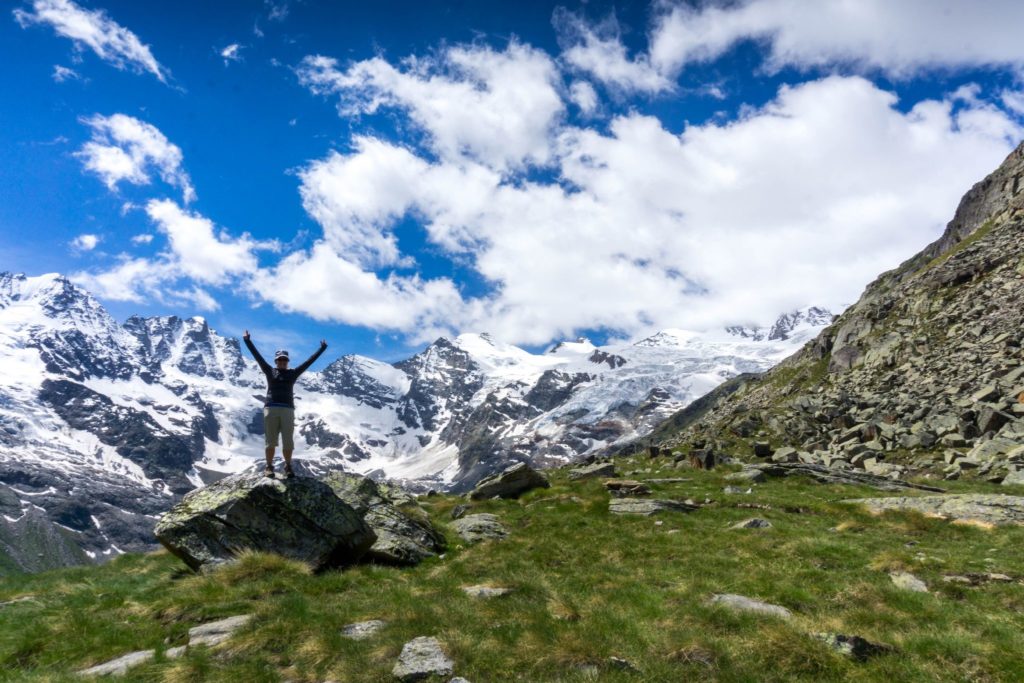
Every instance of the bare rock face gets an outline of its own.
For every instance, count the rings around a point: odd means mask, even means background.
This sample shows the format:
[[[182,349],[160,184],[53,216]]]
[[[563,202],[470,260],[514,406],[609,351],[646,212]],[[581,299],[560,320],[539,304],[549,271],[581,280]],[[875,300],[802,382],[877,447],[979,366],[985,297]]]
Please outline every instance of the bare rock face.
[[[862,504],[873,512],[882,512],[888,510],[912,510],[927,515],[940,517],[963,523],[973,523],[997,525],[1024,524],[1024,497],[996,494],[950,494],[938,496],[871,498],[867,499],[851,499],[843,502]]]
[[[161,544],[195,570],[231,560],[242,550],[254,550],[271,552],[309,563],[316,570],[353,563],[360,559],[376,540],[376,535],[358,512],[338,497],[327,484],[312,478],[302,477],[286,480],[267,478],[258,473],[248,472],[228,477],[210,486],[193,491],[161,518],[155,529],[155,535]]]
[[[470,494],[470,498],[475,500],[486,499],[496,496],[504,498],[514,498],[533,488],[549,488],[550,484],[545,476],[534,470],[524,463],[518,463],[507,468],[498,474],[482,480]]]
[[[377,537],[364,559],[384,564],[403,565],[412,565],[443,552],[446,546],[445,536],[432,525],[425,511],[411,499],[399,505],[374,481],[356,474],[334,471],[321,477],[338,497],[358,512]]]

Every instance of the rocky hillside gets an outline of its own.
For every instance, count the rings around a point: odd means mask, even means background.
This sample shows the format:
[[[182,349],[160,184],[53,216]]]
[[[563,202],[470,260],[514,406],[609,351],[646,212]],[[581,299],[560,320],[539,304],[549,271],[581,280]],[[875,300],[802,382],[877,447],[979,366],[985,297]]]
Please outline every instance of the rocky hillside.
[[[941,238],[911,259],[869,284],[859,301],[793,356],[763,375],[736,379],[718,390],[718,395],[675,414],[655,435],[663,445],[711,449],[747,457],[761,456],[847,468],[856,467],[897,477],[919,470],[953,479],[966,473],[1009,484],[1024,476],[1024,384],[1024,183],[1024,144],[994,172],[967,192]]]

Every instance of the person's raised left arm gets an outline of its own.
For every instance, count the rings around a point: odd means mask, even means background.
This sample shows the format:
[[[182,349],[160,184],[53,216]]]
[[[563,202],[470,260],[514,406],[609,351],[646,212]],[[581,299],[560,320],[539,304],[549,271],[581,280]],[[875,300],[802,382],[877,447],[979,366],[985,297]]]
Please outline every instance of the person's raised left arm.
[[[327,348],[327,344],[325,340],[321,340],[320,348],[303,363],[295,368],[295,376],[301,375],[310,365],[312,365]]]

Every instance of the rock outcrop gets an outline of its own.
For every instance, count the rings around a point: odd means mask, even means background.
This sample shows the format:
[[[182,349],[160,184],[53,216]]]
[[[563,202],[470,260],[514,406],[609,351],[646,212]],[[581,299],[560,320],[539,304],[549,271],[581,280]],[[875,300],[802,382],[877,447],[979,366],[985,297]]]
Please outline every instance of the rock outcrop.
[[[659,433],[662,444],[684,449],[706,449],[748,457],[766,457],[771,447],[787,447],[772,460],[819,465],[838,470],[859,470],[894,479],[925,470],[944,477],[976,476],[995,481],[1017,481],[1024,462],[1024,188],[1019,181],[1024,172],[1024,144],[993,173],[967,193],[941,238],[895,269],[879,276],[856,302],[803,349],[763,375],[739,378],[673,419]]]
[[[384,564],[403,565],[414,565],[426,558],[434,556],[444,551],[446,545],[445,536],[432,525],[425,511],[411,499],[399,505],[387,495],[376,482],[356,474],[332,471],[321,478],[339,498],[352,507],[372,530],[377,539],[369,549],[364,559]]]
[[[486,499],[494,497],[509,498],[517,497],[523,493],[534,488],[549,488],[550,484],[545,476],[534,470],[525,463],[516,463],[493,476],[480,481],[476,487],[470,494],[470,498],[474,500]]]
[[[271,552],[308,563],[316,570],[357,562],[376,541],[376,536],[359,513],[337,496],[327,484],[309,477],[286,480],[267,478],[258,473],[248,472],[228,477],[210,486],[191,492],[161,518],[155,529],[155,535],[161,544],[195,570],[207,566],[229,561],[244,549]]]

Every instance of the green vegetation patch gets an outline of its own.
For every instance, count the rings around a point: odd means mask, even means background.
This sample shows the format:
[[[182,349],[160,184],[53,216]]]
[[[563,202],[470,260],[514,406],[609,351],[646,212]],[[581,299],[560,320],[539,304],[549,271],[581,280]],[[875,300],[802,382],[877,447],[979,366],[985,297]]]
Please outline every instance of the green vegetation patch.
[[[530,492],[518,500],[474,503],[470,512],[496,513],[510,532],[507,541],[468,545],[451,532],[447,554],[412,568],[366,566],[315,575],[304,565],[267,554],[247,554],[231,565],[197,576],[167,553],[123,556],[106,565],[13,577],[0,585],[0,601],[31,597],[0,608],[0,678],[23,681],[74,681],[73,672],[135,650],[156,649],[157,659],[128,672],[127,681],[387,681],[404,643],[418,636],[438,637],[455,666],[455,673],[472,681],[621,681],[1024,680],[1024,594],[1023,527],[984,530],[909,513],[874,515],[840,500],[880,494],[868,488],[818,485],[801,479],[773,480],[740,494],[724,494],[726,469],[708,472],[659,468],[657,461],[631,457],[618,462],[622,475],[643,480],[683,476],[690,481],[652,484],[652,497],[707,502],[699,511],[635,517],[609,515],[607,493],[599,480],[568,482],[564,472],[552,472],[552,488]],[[221,647],[194,647],[179,659],[166,659],[165,651],[186,642],[189,627],[236,614],[254,614],[254,618]],[[837,653],[813,635],[820,632],[853,633],[896,650],[860,663]],[[794,613],[790,619],[734,612],[709,603],[712,595],[739,594],[784,607]],[[438,495],[422,501],[435,522],[444,528],[460,498]],[[387,626],[366,640],[350,640],[341,633],[347,623],[381,619]],[[944,581],[946,574],[1005,573],[1015,580],[971,585]],[[897,589],[888,575],[907,570],[928,584],[928,594]],[[489,598],[470,597],[462,588],[475,585],[511,588],[511,594]],[[737,530],[730,527],[753,516],[769,520],[772,528]],[[993,491],[989,486],[958,483],[958,489]],[[612,658],[628,660],[638,671],[621,668]]]

